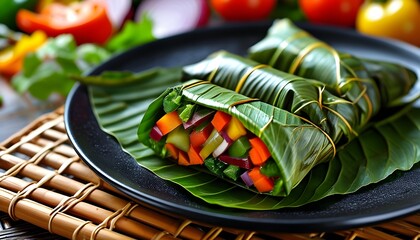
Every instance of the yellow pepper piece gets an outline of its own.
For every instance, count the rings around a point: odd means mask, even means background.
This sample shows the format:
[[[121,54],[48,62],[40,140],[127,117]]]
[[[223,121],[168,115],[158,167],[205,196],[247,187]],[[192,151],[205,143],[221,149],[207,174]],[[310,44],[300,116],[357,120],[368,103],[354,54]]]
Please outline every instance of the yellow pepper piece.
[[[23,35],[19,41],[12,47],[0,51],[0,73],[7,76],[11,76],[15,74],[21,70],[23,65],[23,61],[26,55],[37,50],[40,47],[47,41],[47,37],[45,33],[41,31],[37,31],[30,35]]]
[[[245,128],[242,124],[237,118],[233,117],[232,117],[227,127],[226,132],[230,139],[234,141],[235,141],[241,137],[242,136],[246,135],[247,132]]]

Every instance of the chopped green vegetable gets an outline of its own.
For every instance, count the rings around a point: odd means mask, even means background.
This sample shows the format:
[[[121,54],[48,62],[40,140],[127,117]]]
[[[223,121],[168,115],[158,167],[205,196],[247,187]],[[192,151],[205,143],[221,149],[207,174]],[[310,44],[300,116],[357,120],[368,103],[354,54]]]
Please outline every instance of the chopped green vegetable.
[[[155,40],[152,30],[153,30],[153,23],[150,17],[147,16],[147,14],[144,14],[140,21],[136,22],[131,21],[127,21],[124,25],[121,31],[111,38],[106,45],[107,49],[113,52],[121,52],[128,49],[151,41]]]
[[[166,143],[170,143],[177,147],[179,149],[185,152],[188,152],[190,143],[189,140],[189,136],[188,132],[184,129],[183,129],[182,125],[176,128],[168,134],[166,141]]]
[[[165,97],[163,101],[163,107],[165,112],[168,113],[174,111],[180,106],[181,100],[181,96],[174,90],[166,96]]]
[[[236,157],[242,157],[246,155],[251,146],[247,137],[246,136],[242,136],[237,140],[229,147],[228,152],[229,156]]]
[[[235,181],[237,180],[240,175],[241,171],[239,166],[232,165],[228,165],[224,171],[223,170],[224,175]]]
[[[204,160],[204,164],[209,170],[209,171],[218,176],[222,176],[224,170],[227,166],[228,165],[214,158],[211,157]]]
[[[183,122],[187,122],[192,116],[194,113],[195,105],[191,104],[188,104],[184,106],[179,108],[178,110],[179,116]]]
[[[50,39],[36,52],[26,56],[24,62],[23,70],[12,78],[12,86],[20,93],[28,91],[31,95],[39,99],[46,99],[54,92],[64,95],[68,93],[74,84],[73,76],[82,74],[109,57],[111,55],[106,50],[98,46],[90,44],[81,45],[79,48],[71,35],[62,35],[55,38]]]
[[[261,171],[261,173],[265,175],[270,177],[279,176],[281,173],[274,160],[270,159],[262,166]]]

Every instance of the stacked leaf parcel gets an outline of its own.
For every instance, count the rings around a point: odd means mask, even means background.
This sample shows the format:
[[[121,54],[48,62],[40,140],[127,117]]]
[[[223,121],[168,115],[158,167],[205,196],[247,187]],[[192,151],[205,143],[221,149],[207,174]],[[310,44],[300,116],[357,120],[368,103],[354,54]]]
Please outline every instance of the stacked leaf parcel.
[[[149,155],[136,155],[136,150],[129,150],[139,163],[163,178],[174,181],[205,201],[225,206],[250,209],[277,209],[282,207],[299,206],[331,195],[353,192],[368,184],[380,181],[396,170],[409,170],[419,159],[419,124],[420,113],[417,109],[408,107],[416,98],[406,98],[418,78],[412,71],[396,64],[356,58],[346,53],[341,53],[285,20],[274,22],[266,37],[250,48],[249,59],[223,51],[215,52],[201,62],[182,68],[183,84],[172,86],[175,81],[167,82],[168,88],[152,102],[142,117],[137,133],[139,141],[160,157],[152,164]],[[381,129],[400,122],[409,122],[413,128],[400,130],[414,133],[404,138],[404,132],[397,134]],[[399,105],[399,114],[384,120],[377,114]],[[409,144],[414,151],[401,152],[401,148],[386,143],[390,138],[402,144]],[[399,162],[391,160],[402,154],[409,160]],[[387,147],[387,155],[377,154],[378,147]],[[181,169],[189,169],[191,176],[180,177]],[[164,173],[163,166],[171,166],[172,174]],[[225,185],[218,187],[214,180],[224,179]],[[341,174],[344,170],[349,174],[345,178]]]

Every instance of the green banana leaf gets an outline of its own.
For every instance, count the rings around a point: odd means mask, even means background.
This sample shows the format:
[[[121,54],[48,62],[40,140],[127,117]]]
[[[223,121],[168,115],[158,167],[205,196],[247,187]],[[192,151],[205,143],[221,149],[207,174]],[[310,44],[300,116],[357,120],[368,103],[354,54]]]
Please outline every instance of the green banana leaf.
[[[220,51],[210,55],[209,57],[200,62],[184,67],[183,74],[183,79],[187,80],[192,79],[202,79],[223,87],[230,89],[252,98],[257,98],[262,101],[298,115],[319,126],[329,135],[335,144],[348,142],[359,134],[366,125],[361,118],[363,113],[358,107],[347,100],[335,96],[325,89],[325,84],[319,81],[303,78],[277,70],[267,65],[261,65],[260,63],[236,55],[225,51]]]
[[[168,89],[154,101],[146,112],[139,126],[138,133],[139,141],[152,149],[157,153],[162,153],[163,147],[149,137],[151,131],[156,122],[164,115],[163,104],[165,97],[172,92],[176,92],[181,98],[181,106],[187,104],[192,104],[215,110],[223,111],[236,118],[251,132],[260,138],[267,146],[280,172],[279,181],[280,181],[279,188],[271,194],[278,196],[284,196],[289,194],[292,188],[296,186],[307,174],[314,166],[320,163],[331,159],[334,152],[334,144],[330,139],[328,135],[318,127],[289,112],[255,99],[250,98],[227,89],[204,81],[197,80]],[[165,153],[160,155],[165,158]],[[238,184],[243,183],[240,179]]]
[[[270,210],[288,207],[297,207],[332,195],[352,193],[367,185],[381,181],[388,177],[397,170],[410,170],[420,159],[420,103],[394,117],[370,127],[357,138],[338,151],[336,157],[331,161],[317,165],[291,192],[287,197],[273,197],[261,194],[257,194],[209,174],[205,174],[192,168],[179,166],[170,161],[158,157],[146,146],[138,143],[137,136],[138,124],[152,101],[168,88],[180,83],[181,75],[181,69],[158,69],[155,74],[147,74],[143,79],[126,86],[105,87],[101,86],[89,86],[88,88],[93,110],[103,131],[115,136],[120,143],[122,148],[132,156],[141,165],[162,178],[180,185],[194,196],[210,203],[232,208],[237,208],[255,210]]]
[[[327,87],[332,93],[347,99],[357,105],[362,111],[361,117],[363,125],[367,123],[372,117],[379,112],[382,107],[398,105],[399,103],[406,104],[406,102],[401,102],[401,98],[408,93],[417,79],[413,72],[399,65],[369,60],[363,60],[345,53],[338,52],[333,48],[327,44],[313,37],[308,33],[297,27],[288,19],[276,20],[269,30],[267,36],[249,49],[249,58],[261,63],[270,65],[277,69],[303,77],[316,79],[325,83]]]

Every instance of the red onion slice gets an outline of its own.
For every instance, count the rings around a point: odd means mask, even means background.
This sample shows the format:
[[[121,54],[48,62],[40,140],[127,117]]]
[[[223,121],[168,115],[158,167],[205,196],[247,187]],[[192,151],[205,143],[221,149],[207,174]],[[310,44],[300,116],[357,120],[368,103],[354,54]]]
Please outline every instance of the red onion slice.
[[[210,16],[210,10],[206,0],[143,0],[136,11],[135,18],[136,22],[140,20],[143,14],[147,13],[153,21],[153,33],[156,38],[160,38],[192,30],[197,27],[206,25]]]

